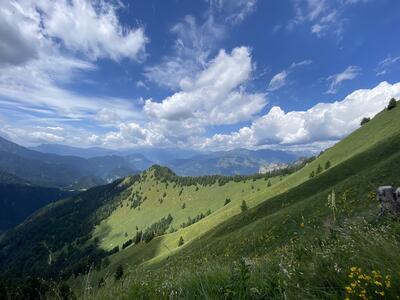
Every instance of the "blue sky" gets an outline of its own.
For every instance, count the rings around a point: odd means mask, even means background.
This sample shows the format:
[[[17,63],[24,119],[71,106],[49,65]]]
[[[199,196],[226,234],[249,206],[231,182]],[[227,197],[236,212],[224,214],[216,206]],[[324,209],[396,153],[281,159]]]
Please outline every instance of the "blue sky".
[[[271,0],[125,1],[89,1],[85,0],[55,1],[10,0],[0,3],[0,134],[22,144],[59,143],[85,147],[98,146],[113,148],[140,147],[178,147],[205,150],[231,149],[241,147],[321,150],[355,130],[364,116],[372,116],[382,109],[391,97],[400,98],[399,72],[400,68],[400,2],[393,0]]]

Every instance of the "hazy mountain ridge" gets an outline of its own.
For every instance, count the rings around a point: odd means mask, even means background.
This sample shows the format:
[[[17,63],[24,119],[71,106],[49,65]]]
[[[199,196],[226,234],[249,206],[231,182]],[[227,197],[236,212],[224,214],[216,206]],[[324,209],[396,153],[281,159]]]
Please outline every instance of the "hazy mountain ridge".
[[[257,150],[239,149],[224,151],[201,153],[197,151],[174,148],[149,148],[127,149],[119,151],[96,147],[94,148],[80,148],[55,144],[45,144],[32,148],[44,152],[55,153],[61,155],[73,154],[77,156],[94,158],[99,153],[106,153],[121,157],[126,160],[138,170],[144,170],[155,164],[166,165],[179,175],[184,176],[221,175],[247,175],[257,173],[262,165],[270,163],[292,163],[302,156],[312,154],[302,152],[302,153],[265,149]]]
[[[258,150],[235,149],[237,150],[222,151],[195,156],[189,159],[172,160],[166,164],[179,175],[184,176],[197,176],[218,174],[219,175],[247,175],[257,173],[261,166],[270,163],[284,163],[289,164],[294,162],[303,155],[292,152],[266,149]]]
[[[117,178],[129,175],[138,171],[132,166],[124,159],[116,155],[109,156],[97,157],[86,159],[74,156],[65,156],[43,153],[25,148],[0,137],[0,170],[28,181],[35,185],[57,187],[70,188],[76,185],[82,185],[79,181],[85,178],[94,177],[98,183],[104,183],[109,182]]]

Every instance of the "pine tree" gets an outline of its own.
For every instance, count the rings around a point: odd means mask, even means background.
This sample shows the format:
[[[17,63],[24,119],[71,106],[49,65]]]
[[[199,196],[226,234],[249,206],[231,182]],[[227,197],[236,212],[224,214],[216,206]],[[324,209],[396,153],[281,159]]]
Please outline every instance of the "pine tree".
[[[226,198],[225,201],[224,206],[230,203],[231,201],[231,199],[230,198]]]
[[[313,171],[312,171],[309,176],[311,178],[313,178],[315,176],[315,172]]]
[[[331,165],[331,162],[329,161],[328,160],[325,164],[325,170],[329,169]]]
[[[316,171],[316,174],[320,174],[323,170],[320,164],[319,164]]]
[[[243,200],[241,206],[240,207],[242,212],[246,211],[248,208],[247,204],[245,200]]]
[[[182,246],[184,244],[184,240],[182,236],[181,236],[178,242],[178,247]]]
[[[272,186],[270,179],[267,184],[267,187],[271,187],[271,184]]]

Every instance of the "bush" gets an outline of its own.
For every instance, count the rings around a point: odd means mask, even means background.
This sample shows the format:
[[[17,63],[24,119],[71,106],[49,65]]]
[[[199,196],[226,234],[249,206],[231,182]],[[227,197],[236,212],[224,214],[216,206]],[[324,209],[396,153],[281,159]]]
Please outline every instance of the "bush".
[[[371,120],[369,117],[365,117],[361,120],[360,125],[362,126],[367,123]]]
[[[247,210],[248,208],[247,204],[245,200],[243,200],[241,206],[240,207],[242,212]]]
[[[271,184],[272,186],[270,179],[267,184],[267,187],[271,187]]]
[[[396,99],[392,98],[389,102],[387,109],[390,110],[396,107],[397,105]]]
[[[315,173],[316,172],[312,171],[309,176],[311,178],[315,177]]]
[[[230,198],[226,198],[224,204],[224,206],[230,203],[231,201],[231,199]]]

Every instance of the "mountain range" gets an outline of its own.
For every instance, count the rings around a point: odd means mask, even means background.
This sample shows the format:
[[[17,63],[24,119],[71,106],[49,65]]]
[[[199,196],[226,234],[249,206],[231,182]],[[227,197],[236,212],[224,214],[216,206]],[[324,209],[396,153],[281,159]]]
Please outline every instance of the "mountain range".
[[[75,156],[68,156],[44,153],[26,148],[0,137],[0,170],[7,173],[18,177],[29,182],[34,185],[72,189],[86,188],[95,185],[107,183],[120,177],[129,175],[137,172],[137,170],[123,158],[115,155],[87,158],[83,158]]]
[[[180,176],[224,175],[246,175],[257,173],[263,165],[274,163],[292,163],[304,156],[310,156],[312,153],[304,152],[294,152],[265,149],[259,150],[237,149],[228,151],[208,152],[204,153],[192,150],[188,150],[175,148],[143,148],[119,150],[112,150],[98,147],[88,148],[81,148],[55,144],[43,144],[31,149],[46,153],[61,155],[72,155],[88,159],[93,158],[99,155],[109,155],[118,156],[128,161],[130,165],[135,167],[135,169],[143,171],[152,165],[157,164],[167,166]]]

